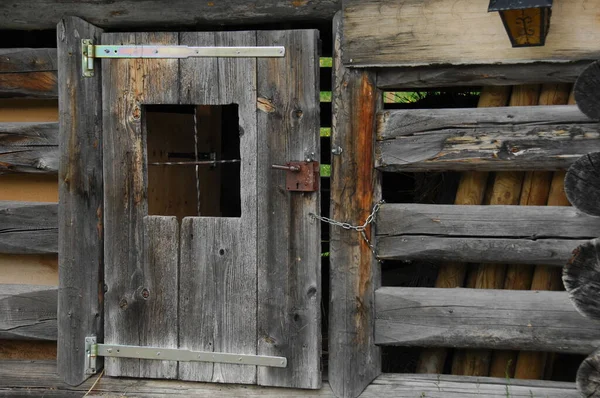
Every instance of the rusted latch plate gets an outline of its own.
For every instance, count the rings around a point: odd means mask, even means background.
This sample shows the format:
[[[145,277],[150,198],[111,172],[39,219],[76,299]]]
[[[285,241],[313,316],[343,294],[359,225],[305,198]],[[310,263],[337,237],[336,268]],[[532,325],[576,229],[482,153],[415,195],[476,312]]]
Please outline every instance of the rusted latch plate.
[[[316,161],[312,161],[308,162],[305,161],[301,162],[289,162],[284,165],[273,165],[272,168],[286,171],[286,190],[290,191],[309,192],[314,192],[319,190],[320,172],[320,164]]]

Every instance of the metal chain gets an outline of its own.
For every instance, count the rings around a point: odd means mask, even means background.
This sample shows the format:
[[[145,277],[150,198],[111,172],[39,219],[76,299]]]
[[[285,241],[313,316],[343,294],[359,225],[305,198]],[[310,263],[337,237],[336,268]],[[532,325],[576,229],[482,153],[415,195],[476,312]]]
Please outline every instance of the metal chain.
[[[198,154],[198,136],[197,113],[197,107],[194,107],[194,115],[193,113],[194,121],[194,125],[195,157],[195,163],[196,161],[195,170],[196,183],[197,203],[197,215],[200,216],[200,192],[199,169],[199,165],[196,163],[199,161]]]
[[[354,225],[344,222],[338,221],[312,213],[308,213],[311,217],[325,223],[335,226],[340,227],[347,230],[353,230],[359,232],[366,243],[377,260],[380,261],[375,248],[367,237],[365,231],[369,224],[373,223],[376,215],[380,209],[381,205],[386,202],[382,200],[375,204],[371,212],[367,218],[363,225]]]

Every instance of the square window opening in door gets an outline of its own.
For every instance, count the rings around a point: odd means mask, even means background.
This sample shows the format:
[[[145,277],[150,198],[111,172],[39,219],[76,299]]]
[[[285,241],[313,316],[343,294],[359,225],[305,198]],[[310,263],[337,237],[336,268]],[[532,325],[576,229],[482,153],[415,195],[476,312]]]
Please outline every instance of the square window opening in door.
[[[240,174],[240,142],[238,104],[213,106],[209,105],[146,105],[143,110],[148,168],[147,186],[148,190],[148,215],[176,216],[180,220],[186,216],[241,217]]]

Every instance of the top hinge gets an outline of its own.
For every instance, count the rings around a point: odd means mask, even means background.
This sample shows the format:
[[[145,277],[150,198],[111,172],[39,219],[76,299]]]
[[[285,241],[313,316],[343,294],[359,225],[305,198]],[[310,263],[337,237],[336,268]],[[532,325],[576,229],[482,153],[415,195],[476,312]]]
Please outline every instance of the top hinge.
[[[285,57],[285,47],[279,46],[225,47],[199,47],[187,46],[137,45],[96,45],[89,39],[82,39],[82,74],[85,78],[94,76],[94,59],[99,58],[114,58],[127,59],[142,58],[165,59],[182,59],[194,57],[227,57],[231,58],[270,57]]]

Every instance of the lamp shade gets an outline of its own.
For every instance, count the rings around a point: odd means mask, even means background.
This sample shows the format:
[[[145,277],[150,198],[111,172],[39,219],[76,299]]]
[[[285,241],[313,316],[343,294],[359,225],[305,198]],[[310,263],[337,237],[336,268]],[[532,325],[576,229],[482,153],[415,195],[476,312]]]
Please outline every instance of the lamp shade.
[[[552,3],[553,5],[553,0],[490,0],[488,12],[499,12],[505,28],[513,47],[544,46],[549,29]]]

